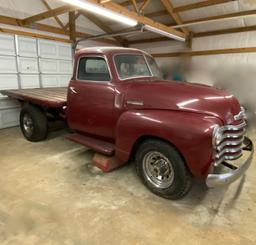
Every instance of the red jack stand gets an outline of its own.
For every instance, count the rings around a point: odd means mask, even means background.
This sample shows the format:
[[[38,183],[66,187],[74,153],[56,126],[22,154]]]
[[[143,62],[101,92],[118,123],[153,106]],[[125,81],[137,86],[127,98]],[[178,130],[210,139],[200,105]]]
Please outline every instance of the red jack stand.
[[[104,172],[109,172],[114,169],[120,166],[120,165],[115,157],[111,156],[113,157],[106,156],[98,153],[95,153],[92,160],[93,160],[94,165],[99,168]]]

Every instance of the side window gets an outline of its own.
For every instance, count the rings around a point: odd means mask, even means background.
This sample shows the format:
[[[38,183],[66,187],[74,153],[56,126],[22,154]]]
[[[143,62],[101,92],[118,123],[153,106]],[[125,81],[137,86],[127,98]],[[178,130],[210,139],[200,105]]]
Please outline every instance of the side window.
[[[104,58],[96,57],[84,57],[80,59],[79,63],[78,72],[78,76],[77,76],[79,80],[99,81],[110,81],[110,76],[106,62]]]

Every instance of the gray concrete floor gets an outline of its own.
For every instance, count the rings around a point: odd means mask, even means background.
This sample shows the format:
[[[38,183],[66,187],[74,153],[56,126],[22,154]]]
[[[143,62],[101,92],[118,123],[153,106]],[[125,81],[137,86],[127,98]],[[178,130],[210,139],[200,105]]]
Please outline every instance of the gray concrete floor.
[[[256,195],[255,160],[246,176],[246,177],[226,188],[207,190],[203,184],[196,183],[190,194],[184,199],[180,201],[172,201],[163,199],[152,194],[143,186],[137,177],[132,164],[108,174],[103,174],[90,167],[92,152],[85,149],[64,139],[65,132],[52,133],[47,141],[38,143],[30,143],[23,138],[18,128],[0,130],[0,245],[13,244],[17,245],[40,244],[46,245],[55,244],[84,244],[116,244],[120,245],[131,244],[226,244],[256,244],[256,235],[255,231],[256,221]]]

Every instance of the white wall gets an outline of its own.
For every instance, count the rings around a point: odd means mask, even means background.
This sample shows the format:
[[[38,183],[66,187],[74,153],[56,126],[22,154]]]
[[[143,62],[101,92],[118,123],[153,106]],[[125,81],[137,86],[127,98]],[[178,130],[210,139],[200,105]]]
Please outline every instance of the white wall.
[[[189,79],[191,81],[196,81],[215,86],[228,91],[236,96],[243,105],[249,109],[251,117],[255,119],[256,105],[256,84],[255,80],[256,76],[256,53],[239,53],[235,54],[210,55],[206,56],[192,56],[192,63],[193,71]],[[238,33],[213,36],[198,38],[194,38],[192,48],[193,51],[218,49],[239,48],[252,47],[256,47],[256,32],[246,32],[242,33]]]
[[[250,112],[250,117],[252,117],[256,120],[256,69],[256,53],[242,53],[238,54],[232,54],[200,56],[192,56],[191,61],[190,72],[185,76],[189,82],[197,82],[215,86],[224,89],[233,94],[239,99],[240,103],[246,106]],[[245,32],[241,33],[238,33],[212,36],[193,39],[192,49],[193,51],[221,49],[252,47],[256,47],[256,32]],[[162,42],[133,45],[131,46],[142,49],[150,53],[158,53],[175,52],[187,49],[184,44],[179,42],[170,41],[168,42]],[[157,61],[161,69],[165,72],[171,72],[175,67],[177,63],[182,61],[178,58],[157,58]]]

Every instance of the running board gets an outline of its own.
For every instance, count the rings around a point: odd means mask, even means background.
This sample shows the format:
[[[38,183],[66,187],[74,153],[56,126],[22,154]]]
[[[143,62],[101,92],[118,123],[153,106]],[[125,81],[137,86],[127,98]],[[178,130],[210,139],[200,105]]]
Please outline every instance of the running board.
[[[114,155],[115,149],[115,148],[114,144],[93,138],[81,135],[81,134],[74,133],[66,136],[66,139],[85,146],[94,150],[99,153],[100,153],[104,155],[110,156]]]

